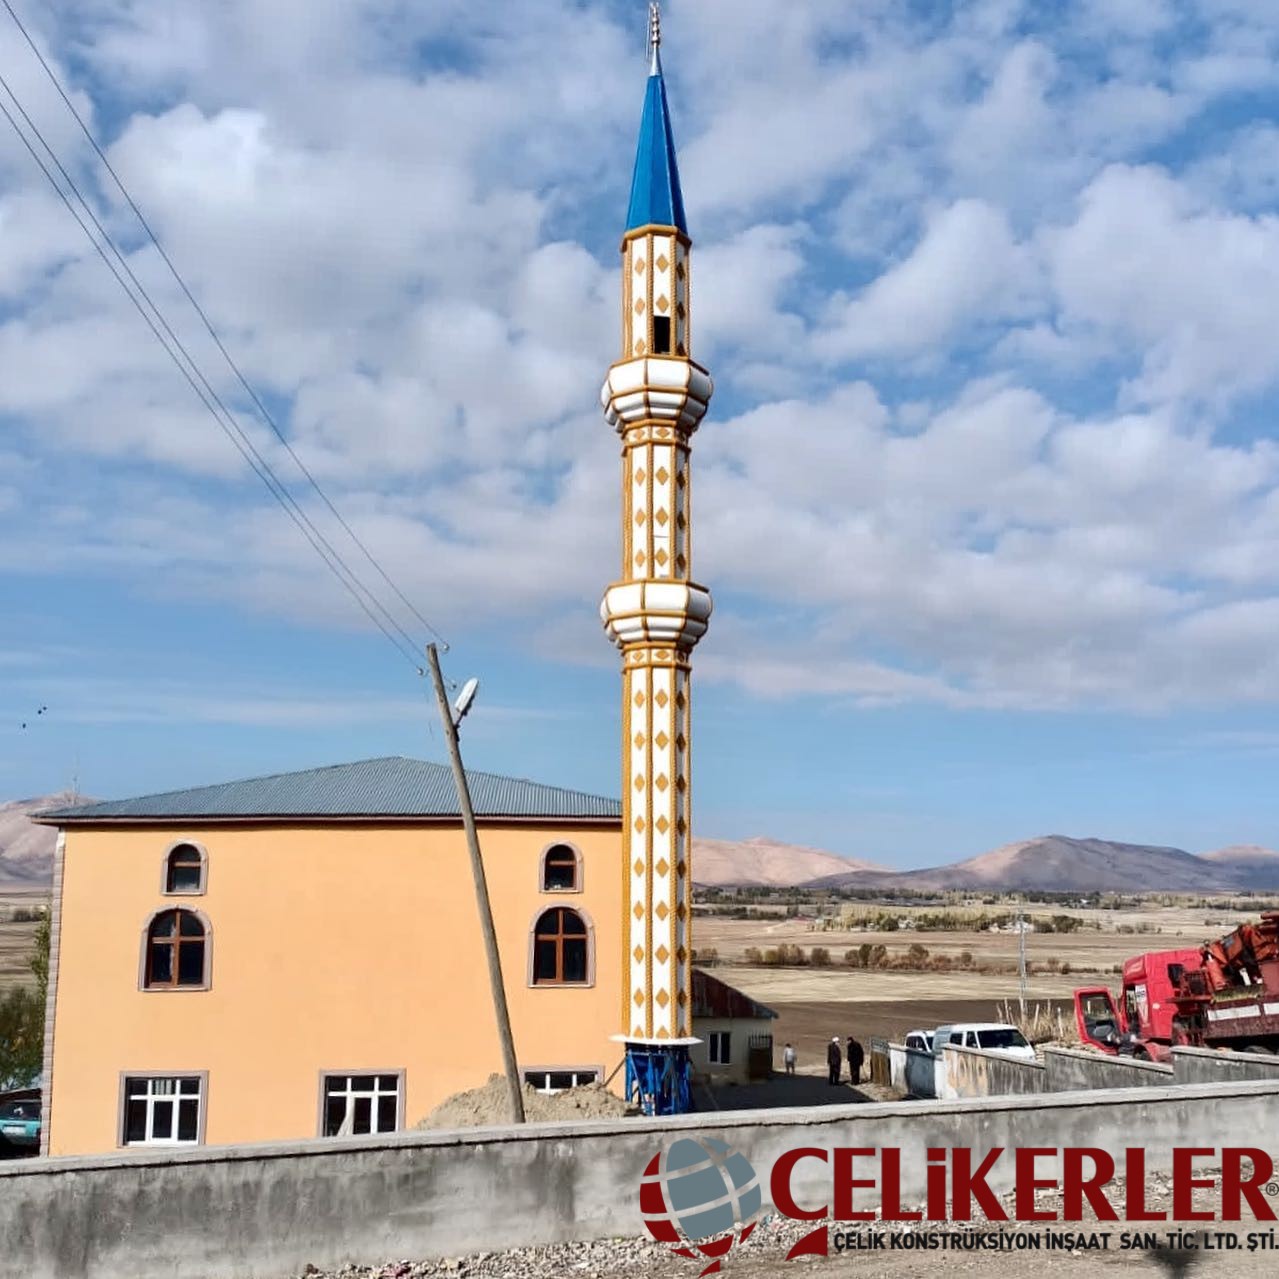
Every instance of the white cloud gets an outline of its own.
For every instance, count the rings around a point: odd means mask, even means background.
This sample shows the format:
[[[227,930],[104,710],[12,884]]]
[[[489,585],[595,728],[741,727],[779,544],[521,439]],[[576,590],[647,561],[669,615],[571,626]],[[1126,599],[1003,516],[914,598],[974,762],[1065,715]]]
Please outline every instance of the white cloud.
[[[1268,337],[1279,322],[1279,218],[1270,215],[1250,216],[1204,206],[1186,186],[1158,169],[1111,166],[1081,193],[1078,218],[1047,238],[1049,262],[1064,324],[1097,330],[1121,342],[1142,360],[1142,371],[1130,390],[1141,401],[1209,399],[1262,388],[1279,375],[1279,353]]]
[[[933,214],[919,242],[908,258],[887,270],[855,298],[832,300],[830,328],[818,336],[817,348],[830,358],[908,354],[937,349],[966,336],[959,331],[966,324],[981,326],[1027,313],[1034,284],[1033,261],[1015,241],[1004,212],[980,200],[962,200]]]
[[[813,687],[862,699],[1008,707],[1279,699],[1279,675],[1269,649],[1279,574],[1279,461],[1250,397],[1274,388],[1279,262],[1271,123],[1246,117],[1240,92],[1269,84],[1279,24],[1264,6],[1203,0],[1192,15],[1161,0],[1121,0],[1053,14],[1003,0],[912,13],[891,2],[704,0],[669,14],[668,67],[693,233],[696,354],[711,363],[721,394],[695,447],[697,569],[721,598],[703,669],[760,694]],[[297,0],[75,2],[38,14],[61,65],[76,68],[81,104],[104,100],[110,153],[245,369],[369,546],[445,628],[528,638],[567,660],[606,659],[593,608],[616,567],[617,441],[594,409],[597,386],[617,347],[616,242],[643,79],[641,20],[613,5]],[[18,150],[0,150],[0,366],[0,420],[12,458],[0,458],[0,561],[9,574],[102,576],[167,600],[217,600],[319,626],[360,625],[360,617],[217,432]],[[236,407],[243,399],[136,228],[126,234],[132,262]],[[36,73],[2,56],[80,172],[85,150]],[[129,225],[101,175],[90,183],[114,229]],[[294,472],[259,424],[253,436],[284,473]],[[1202,119],[1210,146],[1181,134]]]

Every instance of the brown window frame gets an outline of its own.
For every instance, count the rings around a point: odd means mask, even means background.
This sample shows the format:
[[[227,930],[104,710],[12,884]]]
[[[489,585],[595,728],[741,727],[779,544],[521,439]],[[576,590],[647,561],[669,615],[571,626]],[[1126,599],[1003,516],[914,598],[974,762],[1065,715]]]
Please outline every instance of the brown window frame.
[[[552,894],[581,893],[583,889],[583,859],[581,851],[573,844],[561,840],[546,846],[543,850],[539,862],[539,888],[542,893]],[[551,855],[565,849],[574,859],[573,881],[570,887],[552,887],[547,884],[547,871]]]
[[[549,906],[538,912],[530,928],[529,943],[528,986],[542,989],[585,988],[595,985],[595,959],[594,926],[588,914],[576,906]],[[564,940],[584,938],[586,950],[586,967],[585,978],[581,980],[568,980],[564,978]],[[543,940],[553,940],[558,943],[556,947],[556,978],[537,977],[537,955],[538,943]],[[542,932],[541,923],[549,916],[562,914],[575,916],[582,926],[585,934],[564,933],[564,921],[560,918],[556,923],[556,933]]]
[[[207,892],[208,854],[202,843],[189,839],[181,839],[172,843],[166,851],[161,870],[161,893],[165,896],[201,896]],[[187,848],[193,849],[198,856],[199,862],[199,882],[196,888],[175,888],[171,886],[171,871],[176,853]],[[186,865],[192,864],[187,860]]]
[[[212,930],[207,918],[202,912],[179,906],[168,906],[150,915],[143,928],[139,973],[139,989],[145,992],[171,993],[180,992],[207,991],[211,985]],[[183,983],[178,980],[180,972],[180,952],[183,941],[181,930],[181,918],[183,914],[197,920],[203,930],[201,938],[189,937],[187,943],[203,942],[203,959],[200,983]],[[152,981],[153,932],[161,919],[170,914],[178,916],[177,929],[171,943],[161,940],[158,944],[171,944],[173,952],[171,963],[171,980],[167,982]]]

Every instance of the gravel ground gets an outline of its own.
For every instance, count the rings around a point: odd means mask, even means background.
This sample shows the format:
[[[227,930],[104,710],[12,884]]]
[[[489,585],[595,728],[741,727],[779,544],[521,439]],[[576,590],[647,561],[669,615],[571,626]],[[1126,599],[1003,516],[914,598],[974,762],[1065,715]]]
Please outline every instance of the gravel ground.
[[[1168,1233],[1180,1229],[1174,1222],[1013,1223],[958,1225],[939,1223],[889,1223],[883,1230],[905,1237],[924,1235],[988,1236],[996,1230],[1109,1236],[1110,1250],[988,1251],[902,1249],[879,1251],[864,1249],[786,1264],[786,1252],[814,1226],[774,1217],[761,1223],[746,1243],[734,1249],[724,1266],[725,1279],[764,1279],[793,1272],[814,1279],[904,1279],[932,1270],[996,1279],[1041,1279],[1045,1267],[1066,1279],[1143,1274],[1208,1279],[1243,1274],[1279,1274],[1279,1250],[1248,1251],[1249,1234],[1272,1235],[1279,1246],[1279,1229],[1247,1220],[1228,1227],[1199,1223],[1185,1228],[1198,1245],[1190,1250],[1168,1246]],[[307,1279],[434,1279],[448,1275],[463,1279],[558,1279],[569,1275],[585,1279],[696,1279],[702,1268],[645,1238],[534,1247],[433,1261],[394,1261],[373,1267],[350,1267],[328,1272],[309,1267],[301,1273]],[[1147,1181],[1146,1205],[1171,1213],[1171,1188],[1168,1178],[1156,1174]],[[1161,1243],[1159,1250],[1120,1250],[1120,1237],[1125,1231],[1154,1233]],[[1204,1236],[1220,1233],[1242,1241],[1239,1249],[1216,1247]],[[1037,1206],[1061,1208],[1059,1194],[1037,1195]],[[862,1240],[880,1232],[874,1223],[867,1223]],[[1208,1192],[1197,1192],[1196,1206],[1208,1206]],[[1122,1182],[1109,1195],[1122,1203]],[[1011,1195],[1002,1201],[1011,1209]]]

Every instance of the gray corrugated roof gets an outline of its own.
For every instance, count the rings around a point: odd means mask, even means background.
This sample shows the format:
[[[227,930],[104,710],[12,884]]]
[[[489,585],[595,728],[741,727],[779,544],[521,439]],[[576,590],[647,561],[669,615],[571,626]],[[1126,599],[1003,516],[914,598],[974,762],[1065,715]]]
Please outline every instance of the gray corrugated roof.
[[[445,765],[403,757],[388,757],[134,798],[60,809],[40,814],[40,819],[51,823],[122,819],[201,819],[339,817],[460,817],[451,769]],[[620,820],[621,806],[617,800],[492,774],[468,771],[473,808],[478,817],[553,818]]]

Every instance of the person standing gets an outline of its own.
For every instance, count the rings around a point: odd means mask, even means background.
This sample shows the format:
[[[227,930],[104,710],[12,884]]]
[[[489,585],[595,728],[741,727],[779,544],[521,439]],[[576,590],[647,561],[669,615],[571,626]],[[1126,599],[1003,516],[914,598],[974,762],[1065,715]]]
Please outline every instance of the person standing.
[[[827,1051],[829,1084],[834,1085],[839,1084],[840,1080],[842,1060],[839,1038],[837,1036],[832,1038]]]
[[[849,1035],[847,1042],[847,1056],[849,1068],[850,1082],[855,1086],[860,1084],[860,1075],[864,1059],[864,1055],[862,1047],[857,1039]]]
[[[786,1075],[795,1075],[796,1059],[796,1051],[789,1042],[784,1045],[783,1058],[784,1066]]]

